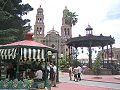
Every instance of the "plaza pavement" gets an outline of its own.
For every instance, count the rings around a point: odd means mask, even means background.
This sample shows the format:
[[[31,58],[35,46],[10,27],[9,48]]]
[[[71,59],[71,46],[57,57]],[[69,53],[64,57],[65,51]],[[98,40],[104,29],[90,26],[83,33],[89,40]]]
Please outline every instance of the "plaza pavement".
[[[52,90],[120,90],[120,81],[119,77],[117,80],[116,78],[120,76],[118,75],[103,75],[99,76],[91,75],[82,75],[82,80],[78,82],[72,81],[69,80],[69,76],[68,73],[60,72],[59,73],[59,78],[60,76],[59,80],[59,84],[58,82],[57,87],[52,87]],[[96,77],[100,77],[101,78],[96,78]]]

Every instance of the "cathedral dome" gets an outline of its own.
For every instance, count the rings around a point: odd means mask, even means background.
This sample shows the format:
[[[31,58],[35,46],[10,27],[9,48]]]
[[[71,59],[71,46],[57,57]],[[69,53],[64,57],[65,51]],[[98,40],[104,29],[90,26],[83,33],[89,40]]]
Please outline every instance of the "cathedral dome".
[[[46,33],[51,34],[52,33],[59,34],[59,32],[53,29],[55,28],[53,26],[52,30],[51,30],[48,32]]]

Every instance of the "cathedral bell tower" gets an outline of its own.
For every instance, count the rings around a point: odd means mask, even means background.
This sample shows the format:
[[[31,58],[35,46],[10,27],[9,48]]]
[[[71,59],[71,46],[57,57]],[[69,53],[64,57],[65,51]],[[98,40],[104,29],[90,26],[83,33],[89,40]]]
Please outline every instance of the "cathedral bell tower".
[[[69,54],[69,49],[67,45],[65,45],[67,40],[68,39],[72,37],[72,27],[69,25],[65,23],[65,19],[64,18],[65,16],[69,11],[66,6],[65,9],[63,11],[62,23],[61,30],[61,47],[62,51],[61,49],[62,52],[60,53],[66,56]]]
[[[41,4],[40,7],[37,9],[36,20],[34,27],[34,40],[37,42],[43,43],[44,45],[45,41],[44,34],[44,30],[45,26],[44,25],[44,20],[43,9],[41,8]]]
[[[71,26],[66,24],[65,21],[64,16],[65,18],[65,16],[69,11],[66,6],[65,9],[63,11],[62,23],[61,30],[61,36],[67,39],[71,37],[72,37],[72,31],[71,28],[72,30]]]

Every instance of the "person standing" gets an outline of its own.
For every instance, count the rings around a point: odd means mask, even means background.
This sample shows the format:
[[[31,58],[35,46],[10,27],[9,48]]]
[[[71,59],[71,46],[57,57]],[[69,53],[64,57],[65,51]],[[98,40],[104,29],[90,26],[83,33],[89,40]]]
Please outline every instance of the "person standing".
[[[7,71],[6,78],[10,78],[8,79],[13,80],[14,79],[14,75],[15,71],[14,73],[14,67],[12,63],[10,63],[9,65],[8,63]]]
[[[43,73],[41,69],[40,68],[37,72],[36,70],[35,76],[37,77],[35,78],[42,81]]]
[[[44,80],[43,79],[43,73],[40,67],[36,72],[35,75],[35,80],[34,78],[35,81],[32,86],[32,88],[38,88],[38,86],[39,86],[37,82]]]
[[[54,74],[53,66],[51,65],[49,65],[50,69],[49,67],[49,71],[50,75],[49,73],[49,79],[51,82],[52,85],[52,81],[54,80],[53,74]]]
[[[57,69],[55,65],[55,64],[52,63],[53,71],[54,71],[53,74],[53,79],[52,83],[53,87],[56,87],[56,73]]]
[[[74,76],[74,81],[78,81],[78,68],[74,68],[73,70]]]
[[[78,71],[78,79],[80,82],[81,78],[82,68],[79,66],[77,67]]]
[[[71,81],[72,79],[72,66],[70,66],[69,69],[69,77]]]

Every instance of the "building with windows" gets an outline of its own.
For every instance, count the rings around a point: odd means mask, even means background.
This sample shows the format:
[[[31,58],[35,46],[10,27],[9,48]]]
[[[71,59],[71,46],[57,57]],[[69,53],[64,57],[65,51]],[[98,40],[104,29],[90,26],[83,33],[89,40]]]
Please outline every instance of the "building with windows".
[[[60,59],[62,53],[65,57],[66,56],[69,55],[69,51],[70,51],[68,47],[68,45],[67,47],[65,43],[66,41],[66,40],[72,37],[72,29],[70,25],[65,24],[65,20],[64,18],[67,12],[69,12],[69,11],[66,6],[65,9],[63,11],[63,17],[60,18],[62,18],[62,22],[61,29],[57,31],[56,31],[53,26],[52,30],[48,31],[47,34],[48,35],[45,35],[45,31],[44,18],[44,13],[43,13],[44,11],[42,7],[41,8],[41,4],[40,6],[37,10],[36,19],[34,27],[34,40],[38,42],[40,42],[46,45],[54,48],[58,50],[58,55]],[[60,35],[58,31],[61,31],[61,35]]]
[[[116,65],[119,64],[120,64],[120,48],[114,48],[116,47],[112,48],[112,52],[111,49],[107,49],[109,50],[105,49],[104,51],[99,51],[97,57],[98,58],[100,58],[103,62],[104,66],[110,66],[107,64],[111,64],[111,63]],[[102,60],[102,57],[104,57],[104,60]],[[112,54],[111,55],[111,53],[112,53]]]

